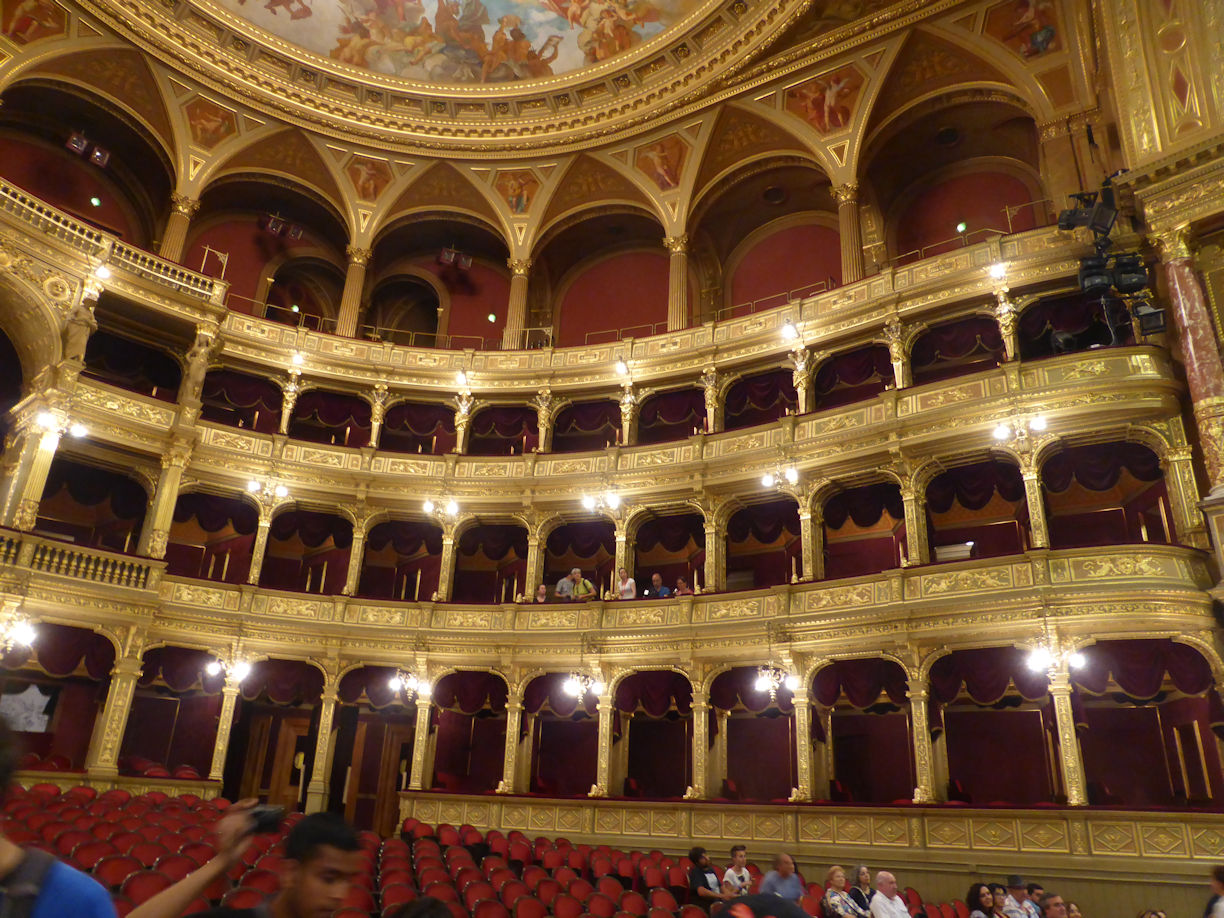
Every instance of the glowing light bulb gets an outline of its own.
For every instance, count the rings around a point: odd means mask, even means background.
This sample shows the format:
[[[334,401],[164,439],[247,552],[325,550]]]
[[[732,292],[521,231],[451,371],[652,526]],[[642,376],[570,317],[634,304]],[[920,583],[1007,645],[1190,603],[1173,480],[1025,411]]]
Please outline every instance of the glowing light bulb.
[[[457,515],[459,511],[459,506],[455,500],[452,499],[447,502],[445,509],[446,514],[453,517]]]
[[[388,686],[393,692],[398,692],[402,689],[404,684],[402,679],[397,675],[388,680]]]
[[[53,429],[58,426],[57,418],[53,412],[47,411],[41,411],[36,417],[37,424],[44,429],[49,430]]]
[[[589,511],[593,510],[595,507],[595,502],[594,498],[588,495],[584,495],[582,499],[583,508]]]
[[[94,207],[100,207],[102,203],[101,198],[94,196],[89,199],[89,203]]]
[[[456,374],[456,381],[459,386],[466,386],[468,382],[468,378],[467,373],[463,370],[459,370]]]
[[[1011,436],[1011,430],[1010,426],[1004,423],[1001,423],[994,428],[993,433],[994,438],[1001,441],[1006,440]]]
[[[776,477],[771,473],[765,473],[761,479],[762,485],[765,487],[773,487],[776,483]]]
[[[990,276],[995,279],[1001,279],[1007,274],[1007,264],[1000,262],[998,263],[992,264],[989,270]]]
[[[95,278],[102,280],[106,280],[110,278],[112,273],[108,266],[104,265],[99,265],[94,272]]]
[[[614,368],[616,373],[621,376],[624,376],[628,374],[629,370],[628,366],[624,359],[618,357],[615,363]]]
[[[1030,670],[1037,672],[1048,670],[1053,661],[1053,657],[1050,650],[1044,646],[1037,648],[1030,652],[1027,660],[1027,664]]]
[[[795,340],[798,336],[798,328],[790,321],[788,321],[782,326],[781,331],[782,336],[786,341]]]
[[[1073,652],[1068,658],[1068,664],[1071,669],[1079,669],[1086,665],[1087,661],[1085,655],[1079,652]]]
[[[213,660],[206,665],[205,670],[206,674],[213,677],[220,675],[222,671],[222,666],[219,661]]]
[[[423,680],[415,684],[415,690],[419,698],[429,698],[433,690],[431,684]]]
[[[493,313],[489,313],[487,316],[487,320],[491,323],[496,323],[496,315]]]
[[[430,499],[426,499],[422,505],[424,512],[431,514],[435,512],[436,506],[434,502]]]
[[[282,484],[278,484],[274,489],[274,493],[277,498],[284,498],[288,496],[288,487]]]
[[[252,479],[247,482],[247,488],[249,492],[253,493],[257,492],[261,490],[261,484],[256,480]]]
[[[88,430],[86,426],[80,422],[76,422],[71,424],[68,431],[71,436],[78,439],[84,437],[88,434]]]
[[[232,669],[232,674],[234,681],[241,682],[250,675],[252,668],[251,663],[244,661],[240,661],[235,663]]]
[[[609,508],[614,510],[620,507],[621,500],[617,493],[609,491],[605,496],[605,502]]]
[[[1047,429],[1048,424],[1047,419],[1043,416],[1039,416],[1031,419],[1029,426],[1032,431],[1043,431]]]
[[[755,690],[759,692],[764,692],[769,690],[770,686],[769,680],[762,676],[758,676],[754,683]]]
[[[596,695],[600,695],[604,694],[606,687],[602,681],[596,681],[591,684],[589,691]]]
[[[36,632],[33,625],[27,621],[20,621],[13,625],[11,634],[15,643],[24,646],[29,646],[34,643],[36,636]]]
[[[303,354],[295,351],[292,355],[291,360],[293,365],[298,366],[303,365],[305,359]]]
[[[967,224],[965,221],[961,221],[956,224],[956,232],[959,234],[964,234],[967,229]]]
[[[791,484],[797,483],[799,476],[797,471],[794,467],[789,467],[784,471],[784,476],[787,482]]]
[[[784,685],[786,689],[793,692],[799,688],[800,682],[799,677],[794,674],[788,674],[784,680]]]
[[[581,684],[577,679],[571,676],[565,680],[562,687],[564,692],[571,697],[577,697],[581,695]]]

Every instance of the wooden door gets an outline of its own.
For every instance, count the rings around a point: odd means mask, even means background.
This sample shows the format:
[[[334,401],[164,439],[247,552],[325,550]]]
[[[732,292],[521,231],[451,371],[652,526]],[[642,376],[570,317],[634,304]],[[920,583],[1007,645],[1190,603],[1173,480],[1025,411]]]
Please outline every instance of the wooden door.
[[[309,779],[303,772],[304,750],[300,748],[304,739],[309,735],[310,718],[306,715],[283,717],[278,733],[272,769],[267,791],[268,804],[283,806],[288,811],[296,811],[301,795],[302,783]]]
[[[381,836],[388,837],[398,834],[399,792],[407,786],[407,780],[412,764],[415,729],[412,725],[392,723],[388,725],[384,740],[379,772],[379,781],[375,806],[374,828]]]

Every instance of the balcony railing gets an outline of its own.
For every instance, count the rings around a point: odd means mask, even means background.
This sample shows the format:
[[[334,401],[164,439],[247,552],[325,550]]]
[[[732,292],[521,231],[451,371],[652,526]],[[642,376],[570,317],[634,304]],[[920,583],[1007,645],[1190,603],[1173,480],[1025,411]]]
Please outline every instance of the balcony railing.
[[[157,588],[166,563],[154,559],[127,555],[102,549],[80,546],[16,530],[0,530],[0,565],[10,565],[34,571],[95,583],[140,590],[152,590]]]

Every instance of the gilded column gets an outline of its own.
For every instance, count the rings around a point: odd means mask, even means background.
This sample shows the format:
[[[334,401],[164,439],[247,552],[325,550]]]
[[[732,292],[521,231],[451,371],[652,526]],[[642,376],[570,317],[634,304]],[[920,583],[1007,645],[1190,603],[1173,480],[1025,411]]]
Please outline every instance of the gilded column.
[[[469,390],[464,389],[456,395],[452,401],[455,407],[454,421],[456,433],[456,441],[455,452],[459,454],[466,454],[469,436],[471,418],[475,403],[475,399]]]
[[[1071,702],[1072,685],[1067,671],[1051,672],[1049,690],[1053,699],[1059,742],[1061,772],[1069,806],[1082,806],[1087,804],[1086,783]]]
[[[214,781],[223,780],[225,766],[239,691],[239,685],[228,672],[222,691],[222,701],[212,759],[208,779]]]
[[[630,578],[634,577],[633,554],[628,540],[627,521],[618,517],[615,521],[615,534],[616,554],[615,561],[616,569],[614,573],[618,575],[620,568],[625,568]]]
[[[842,271],[842,284],[848,284],[860,280],[864,275],[864,257],[858,198],[858,184],[848,183],[832,188],[833,193],[838,205],[838,213]]]
[[[708,775],[709,731],[709,717],[710,707],[707,693],[697,689],[693,689],[691,709],[693,721],[692,740],[692,768],[691,783],[688,791],[685,795],[685,799],[705,799],[709,796]]]
[[[598,748],[596,781],[587,796],[593,797],[608,797],[611,778],[611,760],[614,710],[612,693],[606,692],[598,698]]]
[[[252,547],[251,560],[247,581],[250,585],[258,585],[270,531],[271,519],[271,507],[264,504],[261,508],[257,526],[256,537]]]
[[[1022,463],[1021,469],[1024,482],[1030,529],[1030,540],[1032,548],[1049,548],[1048,527],[1039,470],[1031,461]]]
[[[287,435],[289,425],[292,418],[297,399],[301,391],[300,372],[297,368],[290,368],[286,381],[282,383],[282,402],[279,433],[283,435]]]
[[[530,404],[535,410],[537,415],[538,447],[539,452],[551,452],[555,402],[550,388],[546,387],[537,391],[536,395],[531,399]]]
[[[894,374],[895,387],[899,389],[913,386],[911,362],[906,344],[907,330],[898,320],[892,320],[885,325],[884,332],[885,341],[888,347]]]
[[[723,430],[723,410],[719,398],[719,391],[722,380],[717,372],[712,366],[703,371],[699,380],[703,390],[704,403],[706,415],[706,431],[711,433]]]
[[[200,204],[199,200],[175,191],[171,196],[171,208],[159,250],[160,257],[169,261],[180,262],[191,221],[199,210]]]
[[[929,727],[928,710],[929,689],[926,681],[919,677],[908,681],[908,693],[910,712],[910,722],[914,755],[916,785],[914,789],[913,803],[917,804],[932,803],[938,799],[935,783]]]
[[[522,691],[520,687],[516,686],[511,688],[506,705],[506,729],[504,751],[503,777],[497,789],[497,793],[520,793],[523,789],[517,784],[519,739],[523,712]]]
[[[1017,359],[1019,355],[1018,320],[1018,314],[1014,303],[1010,298],[1005,287],[1001,292],[996,292],[996,302],[995,315],[999,328],[1004,347],[1006,360],[1011,361]]]
[[[327,809],[328,778],[333,738],[333,726],[337,697],[339,676],[328,675],[320,699],[320,714],[315,749],[310,778],[307,788],[305,812],[309,814]]]
[[[703,592],[720,592],[725,590],[725,574],[726,528],[707,518],[705,525],[705,560],[704,581],[702,585]]]
[[[511,277],[506,322],[504,327],[502,345],[502,349],[517,349],[526,347],[525,333],[527,313],[528,287],[528,279],[532,259],[521,259],[509,258],[507,264],[511,271]]]
[[[1168,452],[1162,463],[1177,538],[1180,543],[1208,549],[1208,543],[1204,529],[1202,516],[1198,509],[1198,490],[1193,466],[1191,449],[1185,447]],[[1175,534],[1168,534],[1171,540]]]
[[[367,523],[365,519],[361,519],[353,525],[352,540],[349,553],[348,566],[345,584],[342,589],[342,594],[348,596],[354,595],[358,589],[364,558],[364,542],[367,535]]]
[[[534,531],[529,530],[527,538],[527,553],[525,577],[524,594],[529,600],[533,600],[538,587],[543,580],[544,570],[544,553],[541,549],[541,541],[538,530]]]
[[[663,242],[669,253],[669,286],[667,331],[678,331],[689,327],[688,281],[687,253],[688,237],[684,234],[666,237]]]
[[[105,703],[95,723],[90,746],[86,761],[86,772],[93,778],[117,777],[119,752],[129,717],[134,691],[142,671],[141,649],[144,641],[135,641],[127,654],[117,659],[111,674],[111,679]]]
[[[638,400],[633,390],[631,382],[622,383],[622,392],[619,402],[622,424],[621,444],[626,445],[632,445],[636,443],[638,411]]]
[[[808,581],[820,580],[824,578],[824,525],[821,507],[813,511],[802,507],[799,514],[802,558],[802,579]]]
[[[375,386],[370,395],[371,411],[371,431],[368,445],[372,448],[378,448],[387,404],[389,397],[388,387],[384,383],[380,383]]]
[[[337,322],[336,335],[352,337],[356,334],[364,285],[366,269],[372,254],[370,249],[349,245],[346,249],[348,264]]]
[[[416,702],[417,708],[414,738],[412,766],[409,785],[409,790],[423,790],[424,774],[428,748],[431,708],[432,704],[430,694],[418,694]]]
[[[445,601],[450,594],[455,574],[455,527],[453,521],[448,521],[443,525],[442,548],[440,563],[438,587],[435,596],[431,598],[435,601]]]
[[[17,456],[4,483],[3,502],[0,506],[0,525],[27,531],[33,529],[36,523],[43,490],[61,438],[60,419],[39,404],[26,405],[20,413],[17,425],[17,434],[14,438]],[[40,415],[51,414],[55,422],[45,427],[40,421]]]
[[[814,390],[812,384],[812,354],[810,350],[804,347],[795,347],[788,356],[792,367],[792,381],[797,394],[797,409],[799,414],[805,414],[814,410]]]
[[[833,775],[831,759],[832,740],[831,727],[831,713],[817,704],[814,717],[818,717],[824,739],[819,751],[813,755],[812,770],[812,784],[814,797],[818,800],[828,799]]]
[[[925,564],[930,561],[929,542],[926,519],[925,494],[920,493],[911,483],[907,483],[901,488],[906,528],[906,566]]]
[[[165,558],[171,524],[183,473],[190,460],[192,445],[189,441],[174,441],[167,453],[161,457],[161,472],[142,529],[136,553],[159,559]]]
[[[811,711],[808,686],[802,685],[793,692],[797,775],[795,786],[790,797],[790,802],[807,802],[812,800],[812,758],[811,735]]]

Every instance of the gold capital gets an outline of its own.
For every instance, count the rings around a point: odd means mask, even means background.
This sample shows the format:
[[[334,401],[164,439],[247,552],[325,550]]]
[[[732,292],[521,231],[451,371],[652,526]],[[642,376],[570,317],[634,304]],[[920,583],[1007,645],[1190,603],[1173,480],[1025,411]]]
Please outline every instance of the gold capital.
[[[846,183],[832,188],[832,192],[839,206],[857,203],[859,187],[857,183]]]
[[[507,258],[507,265],[515,276],[525,276],[528,274],[533,261],[529,258],[518,259],[512,258]]]
[[[372,255],[371,249],[350,245],[346,247],[345,252],[350,264],[363,266],[367,265]]]
[[[687,234],[680,234],[678,235],[665,237],[663,241],[666,248],[673,254],[681,254],[687,251],[688,243],[688,238]]]
[[[1192,257],[1190,227],[1184,224],[1175,228],[1158,230],[1151,233],[1148,238],[1160,250],[1162,261],[1168,262]]]
[[[173,212],[191,218],[198,212],[200,205],[200,200],[178,192],[174,192],[171,196],[171,204]]]

